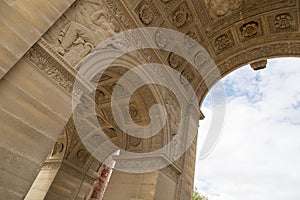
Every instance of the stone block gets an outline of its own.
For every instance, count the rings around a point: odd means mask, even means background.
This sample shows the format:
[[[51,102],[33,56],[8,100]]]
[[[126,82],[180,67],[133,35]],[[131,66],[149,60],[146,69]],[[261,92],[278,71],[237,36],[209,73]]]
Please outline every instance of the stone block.
[[[51,22],[44,14],[43,16],[43,11],[39,9],[32,5],[31,1],[16,1],[11,7],[17,12],[25,19],[30,23],[38,30],[40,34],[43,34],[49,27],[53,22]]]
[[[177,183],[166,175],[164,173],[160,172],[158,177],[155,191],[155,195],[154,199],[157,200],[164,200],[166,199],[171,200],[175,200],[177,187]]]
[[[10,70],[13,65],[15,64],[18,59],[18,58],[7,49],[4,46],[0,45],[0,56],[1,58],[5,58],[6,59],[1,59],[0,62],[1,71],[3,71],[3,73],[4,74],[0,75],[0,79],[4,76],[6,72]]]
[[[49,18],[50,21],[55,22],[59,17],[61,13],[47,0],[31,0],[32,5],[39,10],[42,11],[43,15],[47,18]]]
[[[121,199],[141,198],[145,200],[153,200],[153,199],[155,192],[155,187],[157,179],[157,176],[158,172],[149,173],[141,174],[134,174],[126,173],[115,170],[114,170],[111,177],[107,190],[105,193],[105,199],[110,200]],[[135,186],[139,185],[139,187]]]
[[[56,9],[62,13],[66,11],[67,9],[75,0],[64,0],[66,1],[58,0],[49,0],[49,4],[50,2]]]
[[[0,149],[0,160],[4,161],[6,162],[0,162],[0,169],[4,169],[9,172],[28,181],[33,181],[41,166],[17,154],[16,154],[1,146]]]
[[[71,114],[72,110],[71,94],[67,93],[64,89],[48,77],[42,72],[32,63],[24,58],[22,58],[10,72],[10,74],[5,78],[13,84],[17,86],[28,93],[36,99],[38,99],[40,103],[46,106],[51,110],[67,121]]]
[[[8,113],[0,109],[0,119],[2,123],[1,126],[0,142],[1,146],[8,148],[12,152],[21,156],[41,166],[44,161],[51,150],[53,146],[55,141],[47,137],[21,120],[16,118]]]
[[[2,187],[0,187],[0,191],[1,199],[10,200],[23,200],[23,195],[19,193],[9,190],[6,189]]]
[[[23,55],[23,53],[29,49],[29,44],[23,40],[20,36],[4,23],[0,19],[0,28],[1,26],[0,33],[0,44],[3,46],[16,57],[19,58]]]
[[[1,176],[0,183],[0,187],[4,188],[7,190],[12,191],[19,194],[25,194],[30,187],[31,183],[6,171],[1,169],[0,172],[0,178]]]
[[[61,133],[66,122],[66,121],[55,113],[44,106],[36,99],[35,99],[27,93],[18,88],[4,79],[2,79],[0,85],[0,89],[3,95],[0,96],[1,107],[8,112],[13,114],[16,117],[22,119],[25,123],[41,132],[41,133],[55,141],[60,133]]]
[[[25,40],[28,44],[32,44],[36,42],[38,37],[40,36],[40,33],[36,30],[34,26],[33,26],[19,14],[9,6],[2,2],[2,4],[0,1],[0,11],[1,15],[0,16],[0,20],[4,23],[14,31]],[[13,15],[10,13],[14,13]]]

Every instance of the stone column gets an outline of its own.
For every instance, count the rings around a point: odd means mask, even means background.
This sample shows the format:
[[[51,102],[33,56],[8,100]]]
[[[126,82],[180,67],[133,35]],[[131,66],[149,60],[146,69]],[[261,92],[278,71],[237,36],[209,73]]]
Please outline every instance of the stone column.
[[[60,135],[47,159],[43,165],[43,166],[27,194],[25,198],[25,200],[37,200],[44,199],[47,193],[59,170],[62,163],[63,157],[65,155],[66,149],[66,138],[65,131],[64,133]]]
[[[193,131],[197,131],[199,118],[203,116],[198,116],[197,108],[196,105],[191,105],[186,116],[183,120],[187,123],[183,130],[186,134],[179,136],[182,142],[180,146],[178,145],[174,146],[166,144],[164,144],[169,146],[170,153],[166,152],[159,154],[153,154],[144,155],[144,154],[132,156],[125,154],[115,157],[117,168],[129,171],[134,171],[133,167],[137,167],[136,171],[141,170],[141,173],[128,173],[115,170],[112,175],[107,191],[104,196],[104,200],[119,200],[117,199],[127,200],[191,200],[193,192],[194,176],[196,152],[196,146],[197,142],[196,137],[197,134],[187,134]],[[177,161],[170,163],[171,156],[180,155],[180,150],[185,150],[185,145],[190,145],[181,157]],[[159,167],[164,165],[162,164],[168,164],[162,169],[148,173],[142,173],[147,167],[152,170],[155,166]]]
[[[159,172],[158,171],[149,173],[144,173],[140,174],[136,173],[127,173],[116,170],[114,170],[112,174],[111,178],[104,196],[104,200],[121,200],[119,199],[126,200],[153,200],[154,198],[156,185]]]
[[[94,183],[91,191],[89,195],[88,200],[102,200],[104,195],[104,193],[108,183],[112,170],[112,169],[108,167],[104,164],[103,163],[98,172],[98,176],[96,181]]]
[[[127,200],[176,200],[177,190],[179,181],[180,173],[178,169],[174,165],[170,165],[160,170],[152,172],[146,173],[127,173],[116,170],[113,171],[107,190],[105,193],[104,198],[106,200],[120,200],[118,199]]]
[[[185,154],[184,159],[184,165],[182,174],[180,176],[177,191],[177,195],[176,200],[191,200],[192,198],[193,193],[194,189],[194,179],[195,169],[196,155],[196,151],[197,139],[196,137],[193,143],[190,148],[189,148]]]
[[[96,176],[96,172],[93,173],[84,169],[81,167],[67,160],[64,160],[61,165],[58,172],[49,189],[44,199],[47,200],[59,199],[78,200],[86,200],[93,185],[97,178]]]

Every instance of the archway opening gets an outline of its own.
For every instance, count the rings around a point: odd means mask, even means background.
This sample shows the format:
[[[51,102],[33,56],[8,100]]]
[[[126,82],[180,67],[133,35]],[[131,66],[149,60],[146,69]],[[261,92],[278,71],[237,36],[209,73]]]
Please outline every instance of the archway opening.
[[[226,114],[221,137],[215,148],[209,156],[202,160],[197,156],[195,180],[195,186],[198,192],[208,197],[209,200],[268,199],[299,199],[300,193],[297,187],[300,183],[300,161],[299,157],[300,147],[300,86],[299,82],[300,78],[300,58],[278,58],[268,60],[267,69],[264,70],[254,71],[248,66],[243,67],[233,72],[222,79],[226,94]],[[206,118],[200,125],[198,137],[198,155],[201,148],[202,143],[210,126],[211,110],[211,106],[210,95],[208,94],[201,108]]]

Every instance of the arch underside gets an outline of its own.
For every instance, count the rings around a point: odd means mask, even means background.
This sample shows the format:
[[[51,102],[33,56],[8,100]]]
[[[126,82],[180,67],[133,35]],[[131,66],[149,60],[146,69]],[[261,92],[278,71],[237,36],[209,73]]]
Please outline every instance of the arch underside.
[[[179,104],[175,97],[165,88],[153,85],[142,88],[133,95],[130,102],[129,116],[124,112],[121,117],[127,122],[129,118],[139,125],[145,125],[149,123],[149,108],[154,104],[159,103],[165,106],[167,100],[173,105],[166,110],[170,118],[163,130],[155,137],[148,139],[140,139],[128,136],[120,130],[114,121],[110,107],[111,95],[116,83],[128,69],[133,68],[142,63],[154,62],[164,64],[178,71],[191,85],[196,92],[200,105],[211,87],[223,77],[242,66],[249,64],[259,69],[264,67],[259,65],[269,58],[282,57],[300,57],[300,0],[234,0],[179,0],[139,0],[135,1],[127,0],[77,0],[68,8],[60,18],[53,24],[45,24],[49,30],[28,50],[24,47],[18,54],[28,52],[18,61],[32,63],[40,72],[40,76],[51,80],[55,88],[65,94],[70,101],[75,78],[80,66],[80,61],[87,57],[98,44],[114,34],[127,30],[142,27],[161,27],[176,30],[190,36],[205,48],[216,65],[221,76],[215,76],[214,70],[209,69],[201,76],[189,62],[171,52],[149,49],[145,49],[137,51],[116,61],[104,74],[97,83],[97,88],[95,108],[98,122],[108,137],[121,148],[134,152],[147,152],[161,147],[169,142],[177,128],[179,119],[171,116],[180,115]],[[53,183],[46,195],[46,199],[57,198],[61,195],[62,199],[76,199],[75,192],[78,197],[83,199],[96,178],[100,162],[96,161],[88,152],[77,135],[70,112],[64,114],[70,117],[67,124],[59,128],[64,130],[44,164],[43,169],[49,170],[55,163],[59,163],[57,169],[58,175],[53,178]],[[158,182],[172,185],[172,195],[169,199],[190,199],[193,188],[193,181],[196,141],[191,148],[173,165],[151,176],[157,186],[148,190],[150,197],[138,197],[142,199],[163,199],[162,191],[156,187],[168,188]],[[4,1],[9,3],[0,3],[15,9],[20,8],[19,1]],[[108,199],[114,199],[119,193],[108,187]],[[28,182],[23,192],[24,197],[30,187]],[[113,186],[119,186],[115,181],[117,176],[113,177]],[[179,84],[186,84],[180,79],[175,81]],[[72,180],[81,186],[72,186]],[[11,42],[10,46],[14,46],[13,41],[9,40],[6,45]],[[3,79],[9,79],[2,72]],[[61,134],[56,130],[55,136]],[[119,177],[126,177],[123,173]],[[68,178],[63,182],[64,176]],[[67,196],[67,191],[72,194]]]

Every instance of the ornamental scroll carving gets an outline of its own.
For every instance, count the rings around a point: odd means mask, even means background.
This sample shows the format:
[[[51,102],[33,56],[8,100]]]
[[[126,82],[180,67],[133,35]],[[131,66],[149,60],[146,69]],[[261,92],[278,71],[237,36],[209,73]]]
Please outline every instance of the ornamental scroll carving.
[[[119,32],[119,27],[116,20],[109,14],[98,0],[79,0],[74,3],[70,8],[55,24],[45,35],[44,38],[52,47],[72,65],[75,65],[83,58],[98,44],[113,33]]]
[[[283,13],[285,14],[280,14],[275,17],[274,24],[277,29],[286,29],[292,26],[293,25],[294,25],[293,21],[293,17],[289,14],[287,13]]]

